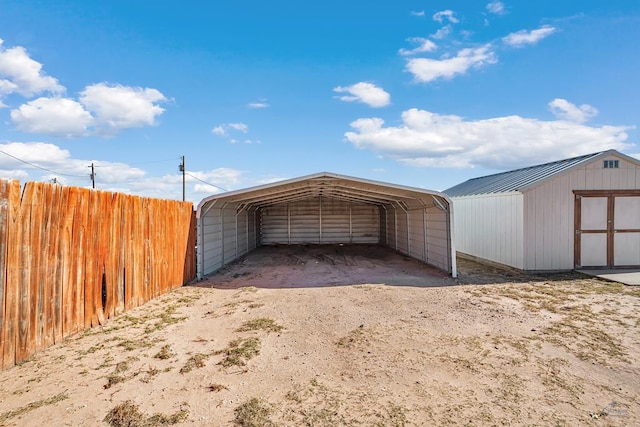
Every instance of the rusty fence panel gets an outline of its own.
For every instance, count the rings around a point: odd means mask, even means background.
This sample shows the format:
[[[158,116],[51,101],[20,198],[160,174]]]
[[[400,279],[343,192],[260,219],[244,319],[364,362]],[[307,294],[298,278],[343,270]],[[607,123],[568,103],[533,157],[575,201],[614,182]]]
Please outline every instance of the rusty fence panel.
[[[109,319],[196,279],[195,248],[196,243],[195,214],[192,203],[157,199],[37,182],[27,182],[22,190],[19,181],[0,179],[0,370],[25,360],[35,353],[84,330],[102,324]]]

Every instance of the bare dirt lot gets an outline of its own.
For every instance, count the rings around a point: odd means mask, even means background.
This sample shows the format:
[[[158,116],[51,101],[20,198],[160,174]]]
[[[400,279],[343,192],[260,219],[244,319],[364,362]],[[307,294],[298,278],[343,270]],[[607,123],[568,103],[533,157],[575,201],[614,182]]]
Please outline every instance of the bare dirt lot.
[[[0,373],[0,426],[150,426],[155,425],[250,426],[407,426],[464,425],[640,426],[640,289],[590,278],[574,273],[535,276],[500,270],[460,260],[458,280],[380,247],[264,247],[205,281],[179,289],[66,342],[39,353],[29,361]]]

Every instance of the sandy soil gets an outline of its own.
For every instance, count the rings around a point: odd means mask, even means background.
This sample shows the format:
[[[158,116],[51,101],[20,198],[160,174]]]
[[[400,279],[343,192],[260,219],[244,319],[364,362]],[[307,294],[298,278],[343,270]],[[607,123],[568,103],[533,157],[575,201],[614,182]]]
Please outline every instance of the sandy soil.
[[[0,426],[84,426],[107,425],[144,425],[269,426],[551,425],[640,426],[640,290],[571,273],[535,277],[460,260],[460,279],[454,279],[414,261],[377,247],[267,247],[195,286],[185,286],[82,335],[40,353],[27,362],[0,373]]]

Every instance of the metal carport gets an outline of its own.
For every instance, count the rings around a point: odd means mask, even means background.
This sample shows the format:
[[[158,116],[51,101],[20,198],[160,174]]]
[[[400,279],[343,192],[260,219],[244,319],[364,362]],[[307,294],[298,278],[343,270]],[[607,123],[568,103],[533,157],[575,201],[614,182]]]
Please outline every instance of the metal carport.
[[[288,244],[380,244],[445,271],[456,277],[455,249],[453,245],[452,231],[453,217],[451,200],[445,195],[438,192],[324,172],[260,186],[213,195],[202,200],[197,209],[198,244],[197,251],[197,278],[202,279],[261,245]]]

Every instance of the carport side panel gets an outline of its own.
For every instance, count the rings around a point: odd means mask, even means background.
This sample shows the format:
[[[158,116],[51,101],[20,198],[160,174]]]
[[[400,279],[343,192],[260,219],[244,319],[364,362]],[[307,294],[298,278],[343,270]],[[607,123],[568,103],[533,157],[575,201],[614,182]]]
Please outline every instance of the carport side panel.
[[[222,267],[222,224],[221,209],[215,208],[207,212],[206,215],[200,218],[201,229],[200,231],[201,241],[198,250],[201,251],[202,265],[201,278],[213,272]]]
[[[222,266],[226,265],[234,261],[238,255],[238,249],[237,242],[238,238],[237,215],[235,205],[228,205],[223,209],[222,216]]]
[[[448,272],[451,272],[450,263],[450,249],[448,227],[449,220],[448,213],[435,207],[431,207],[427,209],[427,258],[426,263]]]

